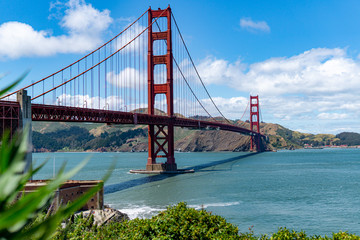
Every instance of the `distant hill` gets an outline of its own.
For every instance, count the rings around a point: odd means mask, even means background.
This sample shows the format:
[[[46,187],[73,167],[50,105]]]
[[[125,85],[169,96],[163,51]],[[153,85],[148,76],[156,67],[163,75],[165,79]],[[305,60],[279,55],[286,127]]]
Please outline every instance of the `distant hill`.
[[[141,125],[113,125],[89,123],[63,123],[33,122],[33,139],[34,151],[123,151],[127,152],[132,151],[147,151],[147,126]],[[190,151],[194,152],[205,151],[248,151],[250,146],[250,137],[231,132],[212,130],[197,130],[177,127],[175,130],[175,149],[178,151]],[[291,149],[302,148],[306,145],[316,147],[328,145],[360,145],[360,134],[356,133],[342,133],[337,135],[327,134],[310,134],[293,131],[277,124],[267,123],[261,123],[261,133],[268,136],[267,149]],[[245,127],[250,127],[248,122],[237,121],[235,124]]]
[[[147,148],[147,129],[142,126],[132,126],[122,125],[121,127],[102,124],[66,123],[59,124],[55,123],[51,123],[33,122],[33,147],[35,152],[52,151],[145,151],[145,145]],[[41,128],[41,132],[35,131]]]
[[[336,143],[338,145],[350,145],[348,146],[360,145],[360,135],[359,133],[349,132],[344,132],[339,134],[338,135],[337,133],[336,138],[339,139]]]
[[[314,134],[302,133],[297,131],[293,131],[282,126],[278,124],[267,123],[262,125],[262,132],[266,135],[268,135],[271,146],[277,149],[286,148],[301,148],[305,146],[305,144],[315,147],[330,145],[336,145],[339,140],[335,135],[329,134]]]

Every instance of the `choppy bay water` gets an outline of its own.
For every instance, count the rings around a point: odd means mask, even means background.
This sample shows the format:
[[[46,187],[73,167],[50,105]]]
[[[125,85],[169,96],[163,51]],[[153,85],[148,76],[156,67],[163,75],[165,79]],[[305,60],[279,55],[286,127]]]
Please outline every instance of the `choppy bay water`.
[[[281,226],[305,231],[309,234],[316,234],[327,235],[340,230],[360,234],[360,149],[323,149],[319,150],[305,150],[270,152],[258,154],[240,153],[176,153],[176,160],[179,168],[193,168],[197,171],[193,174],[173,175],[144,175],[127,173],[131,169],[144,169],[148,153],[37,153],[32,156],[37,165],[47,159],[47,163],[34,179],[42,179],[51,178],[53,174],[53,169],[58,170],[63,162],[67,161],[66,169],[70,169],[86,158],[90,156],[92,160],[72,179],[102,179],[112,162],[117,163],[110,178],[105,185],[105,203],[126,213],[132,218],[139,217],[149,217],[164,209],[169,205],[184,201],[190,206],[196,208],[202,208],[224,217],[230,222],[237,225],[242,232],[247,231],[249,227],[254,226],[255,233],[270,233],[276,231]]]

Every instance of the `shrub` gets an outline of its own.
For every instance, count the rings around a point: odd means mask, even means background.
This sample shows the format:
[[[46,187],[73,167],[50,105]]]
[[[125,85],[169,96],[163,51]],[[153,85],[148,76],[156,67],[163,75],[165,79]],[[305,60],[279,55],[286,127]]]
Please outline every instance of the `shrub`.
[[[223,217],[212,214],[204,210],[199,211],[189,207],[183,202],[171,207],[155,216],[150,219],[136,219],[119,223],[112,223],[98,227],[94,226],[82,217],[77,218],[69,229],[60,229],[55,239],[139,239],[239,239],[237,227],[227,222]]]
[[[175,206],[169,207],[164,211],[155,216],[150,219],[135,219],[118,223],[110,223],[99,227],[93,224],[91,217],[85,218],[81,216],[75,218],[73,222],[69,222],[66,228],[58,228],[57,234],[53,239],[71,239],[75,240],[86,239],[177,239],[228,239],[251,240],[331,240],[360,240],[359,236],[345,232],[333,233],[331,237],[314,235],[308,237],[304,231],[299,232],[285,228],[281,228],[275,233],[268,235],[255,236],[251,227],[248,232],[238,234],[237,227],[227,222],[223,217],[214,215],[204,210],[196,210],[192,208],[188,208],[185,203],[180,203]]]

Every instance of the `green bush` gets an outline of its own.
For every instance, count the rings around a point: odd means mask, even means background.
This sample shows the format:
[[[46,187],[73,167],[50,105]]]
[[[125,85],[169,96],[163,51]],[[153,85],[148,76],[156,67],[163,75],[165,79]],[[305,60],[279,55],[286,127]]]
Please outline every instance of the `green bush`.
[[[196,210],[192,208],[188,208],[185,203],[180,203],[175,206],[169,207],[164,211],[155,216],[150,219],[135,219],[118,223],[111,223],[101,226],[94,225],[91,216],[86,218],[80,216],[75,218],[73,222],[68,221],[66,228],[58,228],[58,232],[53,239],[59,240],[64,239],[80,240],[81,239],[176,239],[228,239],[251,240],[331,240],[360,240],[360,237],[346,232],[333,233],[331,237],[314,235],[308,237],[304,231],[299,232],[285,228],[281,228],[273,234],[256,236],[251,227],[247,233],[238,233],[238,227],[226,222],[223,217],[214,215],[204,210]]]
[[[204,210],[199,211],[192,208],[188,208],[186,203],[179,203],[158,214],[150,219],[136,219],[119,223],[111,223],[107,225],[98,227],[92,225],[92,222],[82,217],[77,218],[67,229],[59,229],[58,233],[54,239],[239,239],[238,231],[237,227],[227,222],[223,217],[212,214]]]
[[[332,240],[359,240],[360,238],[359,236],[345,232],[340,231],[339,233],[334,233],[333,232],[332,237],[325,236],[323,237],[319,235],[307,236],[307,234],[303,231],[298,232],[294,230],[290,230],[286,228],[279,228],[279,230],[271,235],[270,236],[266,235],[263,235],[259,238],[248,238],[250,239],[254,239],[275,240]]]
[[[270,239],[277,240],[295,240],[308,239],[312,239],[308,237],[307,236],[304,231],[297,232],[293,230],[290,230],[286,228],[280,228],[277,233],[273,233]]]

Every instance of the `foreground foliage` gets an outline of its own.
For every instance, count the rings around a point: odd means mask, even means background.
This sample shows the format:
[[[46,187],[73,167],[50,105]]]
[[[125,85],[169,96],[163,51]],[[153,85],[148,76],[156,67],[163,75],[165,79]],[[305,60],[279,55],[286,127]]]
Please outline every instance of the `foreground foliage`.
[[[279,232],[274,233],[271,235],[264,235],[259,238],[256,238],[252,236],[251,238],[239,238],[242,239],[254,239],[275,240],[316,240],[314,239],[321,240],[359,240],[360,238],[360,237],[350,233],[340,231],[339,233],[333,233],[331,237],[325,236],[324,237],[317,235],[312,236],[308,236],[304,231],[297,232],[293,230],[290,230],[286,228],[281,228],[277,231]]]
[[[56,177],[48,182],[45,186],[39,188],[34,192],[26,194],[16,200],[25,187],[26,183],[43,165],[34,170],[30,169],[28,172],[24,172],[26,162],[23,160],[27,150],[27,131],[25,130],[21,135],[15,136],[10,141],[8,133],[4,134],[1,142],[0,151],[0,239],[49,239],[62,221],[70,216],[84,205],[103,185],[102,182],[71,203],[64,206],[60,206],[54,214],[47,210],[51,203],[54,196],[54,192],[67,180],[78,172],[86,163],[86,160],[70,171],[64,172],[64,165],[60,170]]]
[[[298,232],[285,228],[281,228],[275,233],[268,235],[255,236],[252,230],[246,233],[238,233],[238,228],[227,222],[223,217],[214,215],[204,210],[197,210],[187,207],[186,203],[179,203],[178,205],[166,208],[168,209],[149,219],[136,219],[119,223],[112,223],[102,226],[97,226],[93,224],[93,220],[91,216],[86,218],[82,216],[75,218],[73,222],[68,221],[66,228],[58,228],[58,231],[54,239],[218,239],[263,240],[284,240],[311,239],[328,240],[332,239],[337,240],[343,239],[348,240],[360,239],[359,236],[345,232],[334,233],[331,237],[313,236],[308,236],[302,231]]]
[[[178,205],[171,207],[155,216],[150,219],[136,219],[119,223],[111,223],[107,225],[98,227],[93,225],[91,219],[87,219],[80,217],[75,220],[71,225],[64,229],[60,229],[55,239],[237,239],[238,235],[238,228],[228,222],[222,217],[214,215],[204,210],[198,211],[192,208],[187,208],[186,203],[179,203]]]
[[[53,214],[43,214],[49,206],[53,198],[55,190],[58,189],[61,184],[74,175],[87,163],[85,162],[67,173],[64,172],[64,167],[62,167],[57,176],[35,192],[25,194],[19,198],[19,195],[23,190],[27,182],[43,165],[33,170],[25,171],[26,162],[24,160],[28,146],[27,140],[29,131],[26,127],[23,132],[11,137],[8,130],[1,136],[0,149],[0,239],[48,239],[55,232],[57,227],[62,221],[70,216],[79,209],[102,187],[102,183],[92,189],[77,200],[65,206],[61,207]],[[13,84],[3,90],[0,89],[0,97],[17,84],[26,75],[24,75]]]

